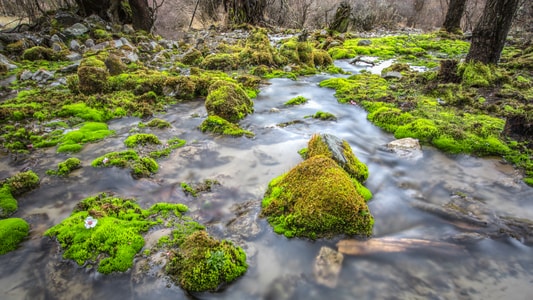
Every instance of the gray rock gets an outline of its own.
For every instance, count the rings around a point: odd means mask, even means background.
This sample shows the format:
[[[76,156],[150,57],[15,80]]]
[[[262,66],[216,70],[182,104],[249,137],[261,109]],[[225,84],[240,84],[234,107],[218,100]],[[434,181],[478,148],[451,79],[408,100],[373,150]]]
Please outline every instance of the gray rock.
[[[316,281],[320,284],[328,287],[333,288],[337,286],[338,280],[339,275],[342,268],[342,264],[344,256],[340,253],[328,247],[324,247],[321,248],[319,253],[315,260],[313,271],[314,276]]]
[[[381,76],[384,78],[387,79],[401,79],[403,77],[400,72],[394,71],[389,71],[391,72],[387,72]]]
[[[33,73],[32,72],[28,70],[24,70],[21,74],[20,76],[20,80],[22,81],[26,81],[31,79],[33,75]]]
[[[63,40],[58,36],[60,35],[55,34],[51,37],[50,41],[54,43],[63,43]]]
[[[82,59],[82,55],[76,52],[71,52],[73,53],[69,53],[66,57],[69,61],[77,61]]]
[[[40,83],[44,83],[48,81],[49,80],[54,78],[54,73],[46,70],[40,69],[33,74],[31,78],[33,80]]]
[[[422,158],[423,154],[421,147],[417,139],[409,138],[399,139],[391,142],[386,145],[388,150],[395,153],[402,158],[416,160]]]
[[[372,42],[371,40],[366,40],[366,39],[364,40],[360,40],[357,45],[360,46],[369,46],[373,43]]]
[[[86,26],[80,23],[77,23],[64,30],[64,33],[67,35],[72,36],[76,36],[74,37],[80,36],[88,32],[89,30]]]
[[[64,67],[59,70],[59,72],[64,73],[73,73],[77,72],[77,70],[80,64],[81,60],[81,56],[82,55],[76,54],[79,55],[80,59],[75,62],[74,64]],[[76,53],[71,53],[73,54],[69,54],[69,55],[73,55]]]
[[[73,51],[80,51],[81,46],[78,40],[74,39],[70,41],[70,43],[69,48]]]
[[[59,43],[58,42],[54,42],[51,47],[53,51],[57,53],[63,50],[63,46]]]
[[[124,24],[122,30],[125,34],[133,34],[135,31],[132,25],[130,24]]]
[[[93,39],[87,39],[85,42],[85,46],[88,48],[94,47],[95,45],[95,43]]]
[[[19,67],[17,67],[17,66],[10,61],[7,57],[2,54],[0,54],[0,63],[6,65],[8,69],[9,70],[13,70]]]

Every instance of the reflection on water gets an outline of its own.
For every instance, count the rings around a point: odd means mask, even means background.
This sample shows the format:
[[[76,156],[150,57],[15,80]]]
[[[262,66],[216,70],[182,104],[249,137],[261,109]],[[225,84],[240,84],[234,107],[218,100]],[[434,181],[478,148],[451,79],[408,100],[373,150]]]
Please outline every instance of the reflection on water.
[[[297,151],[304,147],[313,133],[330,133],[348,141],[359,158],[369,166],[370,174],[367,185],[375,196],[369,205],[376,221],[374,229],[375,237],[417,238],[431,240],[443,240],[464,231],[441,219],[412,207],[410,201],[419,200],[438,205],[447,204],[452,193],[465,193],[500,213],[533,220],[533,190],[516,179],[515,170],[496,159],[483,159],[462,155],[445,155],[430,147],[425,147],[423,158],[413,161],[399,159],[395,154],[383,150],[383,146],[394,138],[368,122],[364,111],[357,106],[337,104],[333,90],[320,88],[317,84],[328,76],[320,75],[298,80],[274,79],[264,87],[255,102],[255,112],[240,124],[255,133],[255,138],[227,138],[203,134],[197,129],[206,114],[201,100],[175,105],[159,117],[173,124],[172,130],[154,131],[161,139],[179,137],[187,140],[187,145],[161,160],[159,173],[150,179],[133,180],[128,170],[90,168],[90,161],[110,151],[124,150],[123,141],[140,120],[132,118],[117,120],[109,123],[116,135],[96,144],[87,145],[81,153],[74,155],[82,160],[84,168],[76,171],[67,178],[49,178],[43,173],[67,157],[58,157],[52,149],[41,153],[31,168],[43,178],[40,188],[18,198],[20,209],[15,216],[27,219],[32,225],[31,238],[16,251],[0,256],[0,283],[1,299],[312,299],[526,299],[533,291],[533,251],[519,242],[509,239],[482,239],[477,242],[461,244],[462,252],[434,251],[430,249],[388,254],[379,253],[355,257],[345,256],[337,288],[328,288],[316,285],[312,277],[314,259],[323,245],[335,248],[336,240],[311,241],[296,239],[289,240],[274,233],[263,219],[255,220],[260,229],[256,235],[235,232],[226,227],[235,216],[234,205],[251,202],[252,214],[257,215],[261,198],[270,180],[291,168],[301,161]],[[190,206],[192,216],[207,224],[210,231],[219,237],[235,239],[248,251],[250,267],[246,275],[220,293],[189,295],[163,278],[153,274],[140,275],[137,269],[125,274],[105,276],[78,267],[71,262],[61,260],[55,243],[41,236],[46,229],[68,216],[79,200],[103,191],[113,192],[126,197],[134,197],[145,207],[160,201],[181,202]],[[200,182],[206,179],[216,179],[223,185],[214,192],[195,198],[187,197],[180,189],[180,182]],[[23,166],[11,164],[6,156],[0,158],[1,175],[5,177],[19,171]],[[321,121],[306,117],[319,110],[330,112],[337,116],[338,121]],[[309,102],[301,106],[285,107],[284,103],[298,94],[308,98]],[[338,65],[356,72],[362,68],[341,61]],[[303,122],[282,128],[275,125],[295,120]]]

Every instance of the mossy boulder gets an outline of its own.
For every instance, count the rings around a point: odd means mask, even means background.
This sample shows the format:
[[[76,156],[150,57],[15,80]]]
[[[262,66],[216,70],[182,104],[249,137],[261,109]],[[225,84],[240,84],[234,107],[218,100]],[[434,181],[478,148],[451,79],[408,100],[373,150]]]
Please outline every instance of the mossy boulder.
[[[118,75],[123,73],[127,70],[127,66],[118,55],[110,54],[105,60],[104,62],[107,69],[110,75],[115,76],[113,75]]]
[[[356,179],[360,182],[365,182],[369,174],[367,166],[359,160],[353,152],[349,144],[346,140],[342,140],[335,136],[330,134],[314,134],[308,142],[308,147],[307,158],[317,155],[323,155],[331,158],[336,162],[352,177]]]
[[[184,53],[182,59],[181,57],[181,62],[186,65],[197,65],[201,63],[203,59],[203,55],[202,52],[195,48],[191,48],[186,52]]]
[[[270,182],[262,202],[261,216],[266,217],[276,233],[283,234],[287,237],[307,237],[313,239],[343,234],[367,236],[371,235],[374,221],[365,200],[357,190],[355,180],[336,162],[331,157],[316,154],[311,156],[285,174],[274,179]]]
[[[239,56],[240,61],[242,65],[255,66],[261,65],[272,66],[278,66],[285,63],[286,59],[279,55],[278,51],[271,45],[266,30],[261,28],[254,30],[247,39],[245,47],[240,51]]]
[[[125,144],[128,148],[132,148],[137,146],[150,144],[154,145],[158,145],[162,144],[158,137],[156,135],[152,134],[147,134],[141,133],[139,134],[135,134],[128,137],[126,139],[124,142]]]
[[[230,122],[236,123],[247,115],[253,112],[253,102],[239,85],[225,80],[217,80],[209,88],[208,96],[205,101],[205,106],[209,115],[211,116],[215,115],[221,117]]]
[[[114,133],[114,131],[108,129],[107,123],[95,122],[85,122],[79,129],[75,130],[69,132],[64,135],[59,146],[58,147],[57,152],[78,152],[83,148],[83,144],[96,141],[101,140],[110,135]]]
[[[79,91],[85,94],[91,94],[102,93],[107,91],[109,87],[108,79],[110,74],[107,69],[105,62],[96,56],[89,56],[81,61],[80,65],[77,72],[79,83]]]
[[[23,51],[22,58],[24,60],[34,61],[39,60],[58,61],[65,60],[65,56],[63,52],[55,52],[53,49],[41,46],[36,46],[27,49]]]
[[[172,251],[173,257],[166,267],[166,272],[184,289],[191,292],[214,291],[218,290],[223,285],[232,282],[245,273],[247,269],[246,256],[245,252],[241,248],[226,240],[220,241],[213,238],[204,230],[199,230],[186,237],[179,247]]]
[[[142,235],[153,226],[163,223],[163,217],[173,216],[179,219],[188,208],[182,204],[156,204],[149,209],[144,210],[132,199],[126,199],[103,193],[98,195],[84,199],[78,204],[71,215],[60,223],[47,230],[45,235],[56,239],[64,250],[63,257],[74,261],[81,266],[87,266],[96,265],[98,272],[105,274],[127,271],[133,264],[134,258],[144,245],[144,239]]]
[[[38,175],[33,171],[29,170],[30,171],[20,172],[11,177],[7,178],[4,183],[8,186],[11,193],[15,196],[19,195],[34,189],[39,185],[40,179]]]
[[[200,67],[209,70],[217,70],[228,71],[236,69],[238,66],[239,58],[236,54],[220,53],[215,53],[207,55],[200,64]]]
[[[10,218],[8,219],[0,220],[0,255],[2,255],[16,249],[20,243],[26,238],[29,233],[29,224],[24,220],[20,218]]]

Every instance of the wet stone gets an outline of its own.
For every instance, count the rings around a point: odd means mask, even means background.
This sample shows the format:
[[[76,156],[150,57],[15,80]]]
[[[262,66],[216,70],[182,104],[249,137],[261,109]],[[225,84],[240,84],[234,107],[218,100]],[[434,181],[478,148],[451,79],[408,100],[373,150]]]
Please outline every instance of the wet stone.
[[[411,138],[404,138],[402,139],[394,140],[386,145],[386,148],[390,151],[396,153],[399,157],[412,160],[416,160],[422,158],[423,154],[418,140]]]
[[[64,32],[66,35],[75,36],[79,36],[84,34],[88,32],[89,30],[86,26],[80,23],[77,23],[64,30]]]
[[[313,271],[315,279],[319,284],[332,288],[336,287],[338,282],[338,278],[341,270],[344,256],[340,253],[328,247],[322,247],[319,252],[318,256],[316,257],[314,266]]]

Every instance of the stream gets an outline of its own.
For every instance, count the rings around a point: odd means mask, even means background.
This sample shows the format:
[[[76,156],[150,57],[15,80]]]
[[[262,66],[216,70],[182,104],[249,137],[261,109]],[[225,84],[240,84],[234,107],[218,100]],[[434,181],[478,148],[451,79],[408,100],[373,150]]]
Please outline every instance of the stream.
[[[162,141],[176,136],[188,142],[184,147],[176,149],[169,157],[158,160],[161,169],[151,179],[134,180],[128,170],[113,168],[96,169],[89,166],[92,160],[108,152],[126,150],[123,141],[141,120],[137,118],[124,118],[109,122],[109,127],[117,133],[100,142],[86,145],[81,152],[71,155],[80,159],[84,167],[63,178],[45,176],[46,170],[53,169],[69,156],[55,154],[55,148],[37,150],[29,167],[41,177],[41,185],[37,189],[18,197],[19,209],[14,216],[26,219],[32,226],[30,237],[16,251],[0,256],[0,299],[339,299],[529,299],[533,293],[533,249],[512,238],[484,238],[472,243],[453,242],[461,246],[461,252],[437,251],[433,248],[410,251],[353,256],[345,255],[336,288],[318,285],[313,278],[314,260],[323,245],[335,249],[337,240],[318,240],[288,239],[275,233],[265,220],[258,217],[260,202],[270,180],[289,170],[302,160],[297,151],[305,147],[314,133],[329,133],[348,141],[357,157],[369,167],[370,176],[365,184],[375,195],[368,205],[375,219],[373,238],[387,237],[441,240],[461,234],[464,230],[439,217],[413,207],[409,202],[416,200],[438,205],[446,204],[453,193],[464,193],[488,206],[498,213],[533,220],[533,189],[520,181],[517,171],[497,158],[478,158],[466,155],[448,155],[428,146],[422,146],[423,156],[416,160],[403,159],[383,147],[395,138],[366,120],[366,112],[358,106],[338,103],[333,90],[319,87],[318,82],[336,75],[322,74],[293,80],[283,78],[269,80],[254,101],[255,112],[241,122],[241,127],[256,133],[254,138],[221,137],[203,133],[197,128],[207,115],[203,102],[199,100],[172,105],[165,113],[155,116],[171,123],[172,129],[142,131],[156,134]],[[123,274],[102,275],[62,259],[56,243],[41,233],[68,217],[78,201],[101,192],[112,192],[123,197],[134,197],[144,209],[157,202],[179,202],[190,206],[189,216],[206,225],[212,235],[233,240],[244,248],[248,255],[249,269],[245,275],[218,293],[188,294],[161,274],[161,266],[154,266],[144,273],[137,267]],[[217,179],[222,185],[195,198],[184,194],[179,183],[199,183],[206,179]],[[14,162],[0,155],[0,178],[11,176],[28,166],[28,162]],[[323,121],[306,117],[320,110],[335,114],[337,121]],[[285,102],[296,96],[304,96],[310,100],[304,105],[285,107]],[[237,215],[244,211],[251,220],[245,227],[232,226]],[[335,63],[347,71],[357,72],[365,68],[341,60]],[[383,64],[368,70],[376,73],[387,65]],[[298,120],[285,128],[275,125]]]

